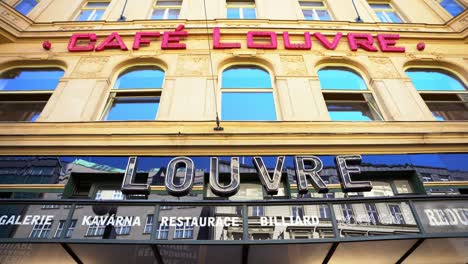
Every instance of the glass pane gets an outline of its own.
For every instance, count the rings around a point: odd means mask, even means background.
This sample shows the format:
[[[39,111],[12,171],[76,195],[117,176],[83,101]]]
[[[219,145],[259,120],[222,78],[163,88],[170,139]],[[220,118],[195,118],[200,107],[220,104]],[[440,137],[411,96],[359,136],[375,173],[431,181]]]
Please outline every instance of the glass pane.
[[[333,205],[341,237],[379,236],[390,235],[411,235],[419,233],[419,228],[418,228],[412,212],[407,202],[393,202],[391,203],[384,203],[366,204],[360,203]]]
[[[222,120],[257,121],[272,121],[277,120],[275,107],[272,93],[222,93]]]
[[[220,264],[218,263],[227,264],[242,264],[243,247],[238,245],[157,245],[164,264]]]
[[[468,250],[466,250],[468,243],[468,238],[440,238],[438,239],[426,239],[406,260],[402,263],[413,264],[442,263],[468,263]]]
[[[327,10],[316,10],[317,14],[321,21],[322,20],[327,20],[325,21],[331,20],[331,18]]]
[[[37,5],[38,1],[36,0],[22,0],[15,8],[17,11],[24,15],[26,15]]]
[[[440,121],[449,120],[468,120],[468,103],[456,102],[434,102],[426,101],[427,105],[436,119]]]
[[[34,122],[38,118],[46,104],[46,102],[40,102],[42,101],[34,102],[23,102],[0,102],[0,121],[27,121]]]
[[[381,120],[376,113],[370,109],[369,105],[365,102],[350,102],[330,101],[326,101],[327,107],[332,121],[364,121]]]
[[[5,264],[41,264],[45,262],[50,263],[56,263],[71,264],[76,263],[73,259],[65,250],[60,244],[45,244],[21,243],[15,244],[0,244],[0,263]]]
[[[99,20],[102,18],[102,17],[105,11],[106,10],[96,10],[94,15],[91,19],[90,17],[89,20],[94,20],[92,21]]]
[[[396,189],[398,193],[398,194],[402,194],[413,193],[413,191],[410,182],[407,180],[395,180],[394,182]]]
[[[61,77],[63,76],[64,72],[63,70],[55,68],[16,68],[5,72],[0,75],[0,90],[9,91],[36,90],[55,90]]]
[[[428,90],[453,91],[464,90],[468,90],[464,84],[456,77],[452,74],[446,71],[439,69],[410,69],[405,72],[411,79],[413,84],[417,90],[421,91]]]
[[[464,7],[461,4],[454,0],[442,0],[440,3],[442,7],[444,7],[451,15],[456,16],[462,12],[464,11]]]
[[[324,260],[331,246],[330,242],[329,243],[309,244],[303,245],[299,244],[295,245],[294,244],[278,245],[250,245],[247,263],[270,263],[293,264],[317,264],[324,263]]]
[[[243,18],[246,19],[255,19],[256,17],[255,8],[243,8]]]
[[[389,17],[387,17],[385,12],[375,12],[377,16],[381,22],[392,22]]]
[[[151,19],[164,19],[164,15],[165,11],[164,9],[155,9],[152,14]]]
[[[182,1],[164,1],[158,0],[157,3],[158,6],[173,6],[182,5]]]
[[[366,84],[361,76],[351,70],[343,68],[326,68],[318,71],[318,75],[322,89],[350,90],[367,90]]]
[[[227,18],[230,19],[240,19],[240,9],[238,8],[227,8]]]
[[[372,181],[372,185],[373,187],[371,191],[370,192],[366,192],[365,191],[364,196],[369,197],[375,197],[390,196],[394,196],[393,190],[392,189],[390,183],[386,182],[376,181]]]
[[[415,244],[417,240],[389,240],[387,241],[378,241],[354,242],[340,243],[329,262],[333,264],[342,263],[352,264],[371,263],[398,263],[398,260]]]
[[[90,18],[92,14],[95,11],[93,10],[82,10],[77,18],[76,21],[86,21],[90,20]]]
[[[86,5],[87,8],[106,8],[109,4],[109,2],[88,2]]]
[[[299,2],[301,6],[324,6],[323,2],[309,1],[301,1]]]
[[[385,14],[387,14],[391,21],[392,22],[398,23],[403,22],[401,18],[400,18],[396,12],[388,12]]]
[[[390,5],[388,4],[370,4],[370,6],[374,9],[392,9]]]
[[[271,80],[270,76],[268,72],[262,69],[252,66],[253,67],[243,66],[235,66],[237,67],[232,67],[224,71],[222,75],[222,88],[272,88]]]
[[[134,98],[116,98],[113,102],[110,110],[105,120],[107,121],[130,120],[155,120],[157,111],[159,106],[159,97],[136,97]]]
[[[179,9],[170,9],[168,15],[168,19],[178,19],[180,11]]]
[[[308,20],[313,20],[313,11],[311,10],[303,10],[303,14],[305,19]]]
[[[69,244],[69,245],[73,251],[83,263],[102,264],[127,263],[150,264],[163,264],[156,261],[153,251],[149,245],[115,245],[93,244]]]
[[[162,88],[164,77],[164,71],[157,68],[136,67],[131,69],[125,73],[121,75],[117,80],[114,86],[114,89],[141,89]]]
[[[296,206],[285,205],[281,206],[248,206],[249,240],[289,240],[312,239],[334,238],[333,228],[331,222],[330,214],[324,216],[321,212],[321,207],[327,205],[310,205]]]

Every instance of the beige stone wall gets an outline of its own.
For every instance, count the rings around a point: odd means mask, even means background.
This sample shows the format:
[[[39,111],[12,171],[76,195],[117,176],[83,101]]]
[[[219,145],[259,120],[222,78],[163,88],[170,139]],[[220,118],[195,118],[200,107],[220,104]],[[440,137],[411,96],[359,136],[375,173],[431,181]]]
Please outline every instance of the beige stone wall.
[[[113,0],[103,16],[106,21],[84,22],[70,22],[77,14],[86,1],[43,0],[25,19],[4,3],[0,3],[0,72],[15,66],[61,66],[66,72],[37,122],[90,122],[99,121],[105,108],[113,83],[123,69],[133,65],[157,65],[164,69],[166,74],[157,121],[213,121],[220,108],[220,77],[223,70],[234,63],[260,65],[270,72],[272,77],[278,121],[313,122],[330,121],[316,71],[327,65],[348,66],[361,72],[386,121],[415,121],[426,122],[429,130],[435,120],[404,71],[409,66],[442,66],[456,72],[465,82],[468,75],[466,42],[468,12],[453,18],[434,1],[424,0],[405,1],[399,0],[392,1],[392,5],[410,23],[404,24],[377,23],[377,18],[365,0],[355,0],[364,23],[351,23],[356,17],[350,0],[325,1],[335,22],[304,21],[299,5],[295,0],[279,1],[273,5],[267,0],[257,0],[257,21],[227,20],[224,1],[207,0],[208,30],[210,34],[215,26],[221,28],[223,42],[241,42],[241,49],[212,50],[208,48],[207,31],[204,17],[203,0],[184,1],[179,20],[152,21],[146,20],[151,14],[152,0],[139,0],[139,5],[130,0],[124,13],[128,22],[117,22],[125,0]],[[349,33],[389,33],[402,35],[397,45],[406,47],[406,53],[351,51],[344,36],[337,49],[332,51],[324,49],[317,40],[313,38],[313,49],[308,51],[288,50],[284,49],[282,34],[285,30],[296,36],[292,40],[301,42],[303,32],[321,32],[331,39],[336,32]],[[110,50],[99,52],[68,52],[67,45],[72,33],[96,33],[100,41],[111,32],[119,32],[130,51]],[[156,40],[149,46],[136,51],[131,50],[134,33],[138,31],[173,31],[178,24],[184,24],[190,36],[182,42],[187,44],[187,50],[161,50],[161,40]],[[252,30],[277,32],[279,46],[277,50],[247,49],[246,33]],[[54,45],[49,52],[41,48],[44,40],[50,40]],[[425,51],[417,51],[416,44],[423,40],[426,44]],[[467,132],[465,123],[460,123],[460,132]],[[265,128],[262,133],[270,133],[272,128]],[[8,4],[14,5],[17,1],[7,0]],[[364,131],[372,125],[363,124]],[[212,64],[214,76],[210,73]]]

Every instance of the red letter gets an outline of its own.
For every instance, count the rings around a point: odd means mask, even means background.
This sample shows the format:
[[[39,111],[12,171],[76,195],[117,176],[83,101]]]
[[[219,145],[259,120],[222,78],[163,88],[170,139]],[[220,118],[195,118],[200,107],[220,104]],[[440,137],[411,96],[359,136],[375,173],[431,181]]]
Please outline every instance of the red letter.
[[[319,34],[318,32],[313,34],[322,45],[324,47],[329,50],[334,50],[336,49],[343,34],[340,32],[336,34],[334,38],[332,43],[330,43],[328,39],[320,33]]]
[[[150,44],[151,40],[150,38],[157,38],[161,35],[160,34],[159,32],[137,32],[135,35],[135,37],[133,45],[133,50],[139,50],[141,44],[148,45]],[[147,37],[149,38],[144,38]]]
[[[276,33],[274,32],[255,32],[249,31],[247,34],[247,46],[248,48],[267,49],[276,49],[277,47],[277,40]],[[267,37],[270,39],[270,43],[264,44],[259,44],[254,42],[254,37]]]
[[[219,27],[215,27],[213,31],[213,48],[216,49],[225,49],[240,48],[242,44],[238,43],[221,43],[220,40],[221,36],[220,35],[220,31]]]
[[[291,44],[290,41],[289,33],[287,32],[283,32],[283,39],[284,45],[286,49],[295,50],[309,50],[312,48],[312,44],[309,31],[304,33],[305,43],[303,44]]]
[[[186,44],[182,43],[179,43],[181,37],[185,37],[189,35],[187,31],[183,31],[184,27],[184,25],[179,25],[174,32],[164,32],[162,43],[162,49],[186,49]]]
[[[128,50],[128,49],[125,44],[117,32],[113,32],[94,50],[98,51],[102,51],[106,49],[120,49],[124,51]]]
[[[377,37],[379,46],[382,52],[405,52],[405,47],[399,47],[393,46],[396,44],[396,40],[400,39],[400,35],[396,34],[378,34]]]
[[[360,34],[348,33],[347,38],[348,36],[348,39],[349,45],[352,51],[356,51],[360,47],[367,51],[374,52],[378,52],[377,48],[373,46],[374,42],[372,35],[368,34]]]
[[[96,34],[73,34],[70,39],[68,46],[68,51],[73,52],[92,51],[94,50],[94,44],[90,42],[95,42],[97,39]],[[89,40],[89,44],[86,46],[77,46],[77,42],[80,40],[86,40],[84,39]]]

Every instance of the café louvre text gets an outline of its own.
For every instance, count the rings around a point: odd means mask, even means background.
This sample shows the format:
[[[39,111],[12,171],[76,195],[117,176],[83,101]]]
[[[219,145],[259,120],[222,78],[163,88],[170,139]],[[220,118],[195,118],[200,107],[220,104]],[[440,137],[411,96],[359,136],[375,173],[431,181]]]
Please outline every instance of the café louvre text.
[[[167,171],[165,177],[165,186],[168,193],[174,196],[184,196],[190,193],[194,182],[195,170],[196,165],[193,160],[188,157],[176,157],[171,160],[167,166]],[[327,193],[328,189],[325,183],[319,174],[323,167],[322,161],[317,156],[294,156],[293,159],[297,183],[297,189],[299,194],[307,194],[309,181],[318,193]],[[358,165],[362,159],[360,155],[343,155],[335,157],[336,168],[339,176],[342,188],[344,192],[359,192],[370,191],[372,187],[371,183],[367,181],[352,181],[352,176],[357,176],[361,173]],[[239,157],[231,157],[230,168],[230,180],[228,184],[223,184],[220,177],[219,168],[219,157],[211,157],[210,162],[209,183],[211,191],[218,196],[225,197],[233,196],[239,191],[241,178],[240,177],[240,168]],[[278,156],[276,160],[276,165],[273,171],[269,172],[262,158],[258,156],[252,158],[258,176],[267,194],[274,195],[278,193],[286,157],[284,156]],[[127,195],[148,195],[151,187],[147,184],[135,183],[138,157],[130,157],[127,166],[122,186],[122,192]],[[180,168],[184,168],[182,179],[180,184],[175,184],[176,174]]]
[[[292,43],[291,37],[297,33],[265,31],[250,31],[246,32],[247,49],[278,49],[278,34],[282,36],[284,48],[288,50],[312,50],[312,40],[316,40],[324,48],[328,50],[335,50],[341,42],[347,42],[351,51],[364,50],[370,52],[405,52],[406,48],[402,46],[397,46],[397,42],[400,38],[400,34],[377,34],[376,36],[366,33],[348,33],[345,35],[339,31],[332,36],[327,36],[319,32],[305,32],[298,35],[302,40]],[[79,33],[71,35],[68,47],[68,51],[73,52],[79,52],[102,51],[114,49],[127,51],[128,47],[120,34],[116,32],[114,32],[104,37],[98,37],[96,33]],[[175,30],[163,32],[136,32],[134,35],[132,49],[137,50],[144,46],[149,46],[153,42],[160,40],[160,45],[162,50],[183,50],[187,49],[187,44],[182,42],[189,37],[188,31],[184,30],[185,25],[179,25]],[[214,27],[212,35],[212,45],[213,49],[237,49],[242,48],[242,44],[238,42],[230,42],[222,41],[220,28]],[[421,42],[416,45],[417,50],[421,51],[425,49],[425,43]],[[47,41],[44,45],[45,49],[51,49],[51,43]]]

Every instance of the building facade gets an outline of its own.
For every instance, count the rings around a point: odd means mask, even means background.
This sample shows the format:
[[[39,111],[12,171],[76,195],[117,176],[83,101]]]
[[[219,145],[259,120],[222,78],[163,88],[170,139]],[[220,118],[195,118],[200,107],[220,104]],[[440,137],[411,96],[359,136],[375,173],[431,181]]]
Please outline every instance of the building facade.
[[[468,66],[468,0],[281,0],[137,0],[2,0],[0,4],[0,263],[91,263],[365,263],[468,263],[468,196]]]

